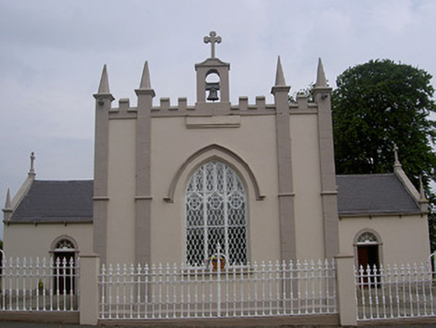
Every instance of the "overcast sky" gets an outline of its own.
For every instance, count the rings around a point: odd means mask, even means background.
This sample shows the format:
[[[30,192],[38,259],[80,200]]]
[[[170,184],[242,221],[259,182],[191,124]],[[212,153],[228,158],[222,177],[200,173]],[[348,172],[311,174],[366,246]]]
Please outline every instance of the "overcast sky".
[[[195,74],[194,65],[210,56],[210,45],[203,44],[203,37],[214,29],[222,38],[222,43],[217,46],[217,57],[231,64],[230,78],[232,102],[237,102],[238,96],[248,96],[251,104],[257,95],[266,95],[268,103],[273,101],[269,91],[273,85],[277,58],[280,54],[287,84],[292,86],[291,92],[296,92],[314,82],[318,57],[322,58],[327,77],[333,88],[337,76],[350,66],[364,63],[371,59],[387,58],[421,68],[436,76],[436,0],[378,0],[374,1],[328,0],[298,0],[160,1],[86,1],[82,0],[66,1],[36,1],[0,0],[0,206],[4,205],[8,187],[14,195],[25,179],[30,165],[30,152],[35,151],[37,179],[50,180],[93,179],[94,100],[92,96],[97,90],[103,65],[108,64],[110,90],[116,99],[113,105],[118,107],[118,99],[129,97],[132,106],[137,104],[134,89],[138,87],[144,63],[148,59],[151,75],[151,83],[156,92],[155,105],[163,97],[170,97],[173,105],[179,97],[188,97],[188,104],[195,104]]]

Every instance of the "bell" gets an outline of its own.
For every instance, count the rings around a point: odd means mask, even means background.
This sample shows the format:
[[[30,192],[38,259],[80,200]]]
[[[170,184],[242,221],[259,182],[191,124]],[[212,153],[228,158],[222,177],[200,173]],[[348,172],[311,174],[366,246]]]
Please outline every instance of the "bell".
[[[218,94],[218,90],[215,88],[211,88],[209,93],[209,97],[208,95],[207,100],[211,101],[215,101],[219,100]]]
[[[218,93],[219,89],[220,91],[220,87],[219,83],[215,82],[210,82],[212,83],[206,83],[206,90],[209,91],[209,94],[207,98],[208,101],[215,101],[219,100]]]

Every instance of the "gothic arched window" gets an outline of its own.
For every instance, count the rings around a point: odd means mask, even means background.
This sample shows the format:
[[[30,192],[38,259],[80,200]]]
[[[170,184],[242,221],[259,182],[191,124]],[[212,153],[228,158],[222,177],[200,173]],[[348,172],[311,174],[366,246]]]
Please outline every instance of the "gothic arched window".
[[[357,243],[360,244],[378,244],[378,240],[376,236],[373,233],[369,232],[365,232],[361,234],[360,234],[357,240]]]
[[[58,242],[57,243],[55,247],[55,251],[75,251],[75,247],[72,241],[71,241],[67,239],[63,239]]]
[[[186,193],[186,256],[187,264],[191,266],[202,267],[217,251],[219,245],[228,265],[245,265],[247,261],[247,204],[245,188],[238,174],[227,165],[217,161],[211,161],[200,166],[193,174],[188,183]]]

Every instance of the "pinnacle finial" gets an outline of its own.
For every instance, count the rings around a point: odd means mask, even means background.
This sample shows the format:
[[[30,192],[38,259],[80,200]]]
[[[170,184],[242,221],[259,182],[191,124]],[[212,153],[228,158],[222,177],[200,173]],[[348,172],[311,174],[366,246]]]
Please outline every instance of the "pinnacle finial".
[[[12,206],[10,194],[10,190],[8,187],[7,193],[5,205],[5,210],[11,210],[12,208]]]
[[[102,73],[98,91],[99,94],[108,93],[110,93],[109,87],[109,83],[108,78],[107,68],[106,63],[103,68],[103,72]]]
[[[317,78],[315,86],[318,87],[327,87],[327,82],[321,58],[319,58],[318,63],[317,74]]]
[[[275,86],[286,86],[286,84],[283,72],[281,63],[280,56],[278,56],[277,66],[276,75]]]
[[[145,61],[143,72],[140,84],[140,89],[151,89],[150,76],[148,64],[148,61]]]
[[[215,58],[215,43],[221,43],[222,40],[220,36],[217,36],[217,34],[215,31],[211,31],[209,35],[204,37],[204,43],[211,43],[211,58]]]
[[[423,181],[422,174],[419,175],[420,191],[420,198],[421,200],[425,200],[426,199],[425,194],[424,186]]]
[[[36,161],[36,155],[35,157],[34,152],[31,152],[30,159],[30,166],[29,175],[35,175],[34,164],[35,159]]]

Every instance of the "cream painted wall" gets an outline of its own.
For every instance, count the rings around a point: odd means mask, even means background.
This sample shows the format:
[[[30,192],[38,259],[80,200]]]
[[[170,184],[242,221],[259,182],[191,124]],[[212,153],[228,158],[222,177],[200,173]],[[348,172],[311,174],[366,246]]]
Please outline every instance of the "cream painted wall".
[[[109,198],[107,226],[107,263],[134,263],[134,253],[135,209],[135,169],[136,155],[135,157],[136,146],[135,142],[136,138],[136,120],[109,120],[109,163],[108,194]]]
[[[184,117],[160,118],[153,118],[152,123],[152,163],[151,167],[153,203],[152,208],[152,261],[156,262],[182,262],[185,258],[185,222],[184,195],[187,182],[190,176],[197,167],[213,155],[221,157],[233,166],[241,176],[246,185],[249,198],[248,206],[249,216],[248,220],[250,260],[267,260],[280,258],[278,210],[277,185],[277,163],[275,125],[275,116],[242,116],[240,128],[187,129]],[[177,185],[174,203],[166,203],[163,199],[167,194],[172,179],[181,165],[195,152],[212,144],[217,144],[230,150],[242,158],[250,167],[258,181],[261,191],[266,197],[261,202],[255,199],[253,187],[246,172],[234,159],[221,153],[213,153],[205,154],[185,169]]]
[[[295,218],[296,232],[297,258],[304,259],[320,259],[324,258],[324,248],[323,225],[321,195],[320,161],[319,152],[318,130],[317,121],[318,117],[315,113],[305,115],[290,115],[292,158],[295,200]]]
[[[74,224],[61,224],[12,224],[4,227],[4,251],[7,258],[11,257],[15,258],[17,257],[24,258],[49,257],[51,248],[54,241],[59,237],[65,235],[71,237],[77,242],[79,250],[79,254],[91,254],[93,249],[92,237],[93,237],[92,223]]]
[[[153,117],[151,127],[151,258],[152,262],[185,262],[185,193],[187,181],[196,168],[211,158],[220,158],[232,167],[244,181],[248,198],[248,213],[249,261],[280,259],[280,233],[278,203],[278,184],[275,115],[248,116],[236,116],[231,120],[214,117],[215,128],[207,128],[207,119],[204,126],[195,126],[195,120],[190,120],[188,128],[186,117]],[[324,255],[324,246],[318,128],[318,116],[314,113],[290,115],[290,122],[294,191],[297,258],[306,259],[322,259]],[[108,262],[134,262],[135,250],[134,232],[135,228],[135,185],[136,119],[109,120],[109,175]],[[339,224],[340,252],[354,254],[353,239],[358,232],[366,228],[372,228],[380,233],[383,243],[383,258],[385,262],[412,261],[422,260],[430,254],[426,240],[420,236],[428,236],[426,220],[419,217],[401,218],[379,217],[371,220],[363,218],[343,219]],[[261,194],[266,197],[262,200],[256,199],[252,182],[245,168],[231,156],[216,149],[203,153],[187,165],[176,184],[173,203],[165,201],[172,181],[179,169],[193,154],[204,148],[214,144],[225,148],[236,154],[247,163],[257,179]],[[225,127],[216,127],[223,122]],[[393,230],[393,226],[402,228]]]
[[[382,244],[381,257],[384,264],[405,263],[409,262],[410,264],[415,263],[425,262],[430,254],[428,238],[428,226],[426,216],[416,215],[412,216],[392,217],[394,216],[375,216],[371,219],[367,218],[344,218],[339,221],[340,243],[340,249],[341,253],[353,254],[356,256],[353,243],[356,236],[366,229],[370,229],[374,230],[379,234]]]

